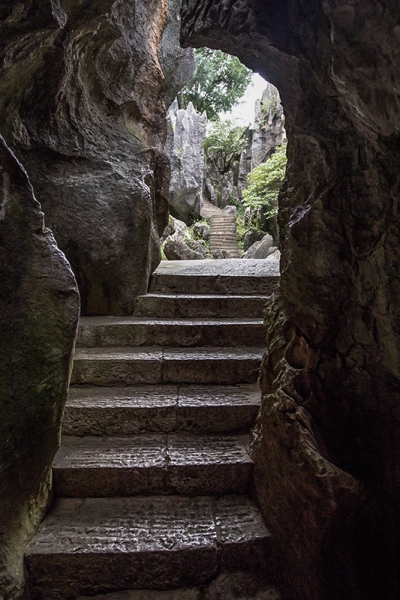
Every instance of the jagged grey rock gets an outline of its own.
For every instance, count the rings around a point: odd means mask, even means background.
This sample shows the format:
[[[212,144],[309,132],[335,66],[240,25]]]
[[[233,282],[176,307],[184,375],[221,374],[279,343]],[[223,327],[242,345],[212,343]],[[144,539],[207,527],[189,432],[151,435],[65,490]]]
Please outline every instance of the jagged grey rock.
[[[272,84],[268,83],[262,95],[261,100],[256,100],[254,128],[252,133],[251,152],[251,168],[252,170],[269,159],[275,148],[280,145],[286,140],[285,121],[283,110],[278,91]]]
[[[207,242],[210,238],[210,226],[206,223],[197,222],[192,227],[194,235],[198,236],[196,237],[200,237]]]
[[[170,158],[171,164],[171,179],[170,183],[171,201],[171,213],[188,223],[190,214],[200,215],[202,203],[202,197],[204,162],[204,156],[202,146],[206,131],[207,118],[205,112],[201,115],[196,112],[191,102],[186,110],[180,109],[176,100],[169,109],[167,118],[168,130],[166,150]]]
[[[272,253],[271,250],[273,246],[273,238],[269,234],[265,234],[260,241],[255,242],[245,253],[242,258],[249,259],[264,259],[268,257]],[[275,248],[272,250],[275,251]]]
[[[176,239],[168,238],[163,247],[165,255],[168,260],[200,260],[204,258],[203,254],[195,250],[191,249],[187,243],[181,239],[175,238]]]
[[[51,232],[44,224],[44,216],[25,171],[0,136],[0,354],[0,596],[12,600],[21,596],[23,585],[23,556],[27,542],[41,519],[49,498],[51,479],[51,464],[59,445],[59,431],[66,398],[79,313],[79,295],[75,279],[65,256],[58,248]]]
[[[254,243],[262,240],[265,235],[265,233],[253,227],[244,232],[243,236],[242,234],[243,250],[246,252]]]
[[[166,82],[165,95],[165,103],[168,110],[178,93],[191,78],[195,70],[195,62],[193,49],[182,49],[179,44],[180,22],[180,11],[183,0],[168,0],[168,20],[163,32],[159,51],[160,57],[160,61]]]

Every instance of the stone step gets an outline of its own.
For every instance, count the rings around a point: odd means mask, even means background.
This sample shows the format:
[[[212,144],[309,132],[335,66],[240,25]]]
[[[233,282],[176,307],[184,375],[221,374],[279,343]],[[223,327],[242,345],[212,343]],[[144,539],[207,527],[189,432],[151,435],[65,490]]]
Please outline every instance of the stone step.
[[[262,346],[265,342],[265,330],[261,319],[246,319],[242,318],[230,319],[162,319],[138,317],[109,317],[81,317],[80,322],[77,343],[79,347],[141,346],[206,346],[210,345],[217,346]]]
[[[228,295],[193,295],[184,294],[180,295],[172,294],[147,294],[136,299],[136,304],[135,315],[140,316],[167,318],[205,318],[209,317],[226,318],[231,318],[262,317],[263,312],[268,298],[267,296],[255,296],[244,295],[240,296]]]
[[[250,486],[253,464],[248,452],[249,436],[201,435],[187,433],[157,434],[153,433],[122,437],[82,437],[64,436],[53,466],[54,491],[58,497],[106,497],[151,494],[209,495],[244,494]]]
[[[75,355],[71,383],[88,384],[108,386],[138,384],[185,383],[223,384],[256,383],[264,348],[219,348],[209,347],[187,348],[165,348],[159,347],[131,348],[111,347],[113,348],[77,348]]]
[[[63,434],[80,436],[89,435],[129,435],[146,432],[160,432],[187,431],[207,433],[225,433],[245,431],[253,425],[260,405],[260,391],[257,384],[236,386],[178,385],[133,386],[123,387],[74,386],[70,388],[63,420]]]
[[[28,547],[26,555],[26,563],[32,597],[50,600],[61,600],[86,594],[93,595],[110,591],[145,588],[152,589],[166,589],[200,585],[212,579],[220,571],[254,570],[267,571],[270,546],[270,534],[263,524],[258,510],[247,497],[235,496],[216,498],[205,497],[153,496],[153,497],[66,499],[59,499],[42,524]]]
[[[245,266],[242,259],[224,259],[220,260],[178,261],[163,261],[153,275],[151,279],[149,292],[153,293],[202,294],[264,295],[268,296],[278,289],[279,281],[279,261],[275,259],[267,260],[246,260]]]

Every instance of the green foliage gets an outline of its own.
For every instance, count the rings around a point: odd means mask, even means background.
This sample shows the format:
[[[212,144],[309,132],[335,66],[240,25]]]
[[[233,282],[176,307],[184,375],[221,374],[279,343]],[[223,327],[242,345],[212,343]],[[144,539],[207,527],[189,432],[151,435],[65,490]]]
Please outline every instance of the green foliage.
[[[206,112],[209,120],[218,120],[220,112],[229,111],[242,97],[252,78],[252,72],[240,62],[238,58],[226,54],[220,51],[211,50],[207,48],[195,49],[196,67],[194,75],[182,91],[184,96],[186,106],[191,101],[197,111],[201,113]]]
[[[247,189],[243,191],[243,204],[253,209],[263,209],[265,216],[271,217],[277,214],[278,207],[277,203],[278,195],[284,180],[287,160],[286,155],[286,144],[282,144],[266,163],[262,163],[251,172],[248,176],[249,185]]]
[[[204,140],[203,145],[207,158],[214,162],[215,167],[223,174],[229,172],[235,160],[239,160],[241,152],[243,151],[247,144],[246,132],[248,128],[236,125],[231,121],[225,120],[211,123],[208,127],[208,132]]]

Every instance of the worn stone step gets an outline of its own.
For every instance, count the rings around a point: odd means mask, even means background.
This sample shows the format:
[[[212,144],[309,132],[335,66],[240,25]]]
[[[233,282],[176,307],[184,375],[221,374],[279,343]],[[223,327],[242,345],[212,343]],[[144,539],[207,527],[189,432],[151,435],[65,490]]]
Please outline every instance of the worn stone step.
[[[112,347],[114,348],[77,348],[75,355],[71,383],[90,384],[108,386],[138,384],[179,383],[228,384],[247,383],[256,383],[263,353],[263,348],[219,348],[210,347],[188,348],[163,348],[159,347],[133,348]]]
[[[279,283],[279,261],[275,259],[267,260],[257,260],[247,259],[245,266],[242,259],[223,259],[219,260],[179,261],[163,261],[152,276],[149,291],[153,293],[168,293],[197,294],[270,295],[277,290]]]
[[[196,346],[262,346],[265,342],[265,332],[262,319],[227,318],[211,319],[178,319],[131,317],[81,317],[80,322],[77,343],[79,347],[141,346],[181,346],[185,347]]]
[[[152,496],[148,497],[115,498],[58,499],[29,545],[26,555],[26,564],[32,598],[44,600],[60,600],[87,594],[91,595],[127,589],[166,589],[200,585],[210,580],[221,570],[256,570],[267,571],[270,540],[270,534],[263,524],[258,510],[248,498],[241,496],[188,498],[176,496]]]
[[[93,435],[106,435],[110,436],[129,435],[146,432],[158,432],[189,431],[207,433],[224,433],[246,431],[253,425],[259,408],[261,394],[257,385],[223,386],[193,385],[168,385],[129,386],[116,388],[92,386],[71,386],[63,419],[63,433],[76,436]]]
[[[205,318],[209,317],[230,318],[262,317],[263,312],[268,298],[267,296],[231,295],[195,295],[183,294],[179,295],[175,294],[147,294],[136,299],[136,305],[135,314],[138,316],[148,317],[175,318]]]
[[[198,435],[187,433],[157,434],[153,433],[122,437],[80,437],[64,436],[53,466],[54,489],[57,497],[97,497],[130,496],[144,494],[218,495],[231,494],[245,494],[250,485],[253,463],[248,453],[249,435],[230,436],[222,435]]]

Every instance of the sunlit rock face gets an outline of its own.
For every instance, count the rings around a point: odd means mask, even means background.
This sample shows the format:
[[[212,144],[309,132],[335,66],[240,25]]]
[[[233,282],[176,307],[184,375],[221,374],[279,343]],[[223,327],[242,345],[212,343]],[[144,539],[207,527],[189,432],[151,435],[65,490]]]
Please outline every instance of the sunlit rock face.
[[[49,496],[52,461],[59,445],[59,431],[66,398],[79,312],[79,295],[75,279],[63,253],[58,249],[51,231],[44,226],[43,214],[25,171],[0,136],[0,386],[0,597],[9,600],[20,597],[23,587],[23,557],[27,541],[43,515]]]
[[[167,224],[169,191],[169,162],[163,151],[166,133],[164,98],[172,94],[160,64],[160,53],[172,79],[172,92],[176,93],[177,81],[184,51],[175,52],[171,45],[178,43],[167,0],[63,0],[27,1],[21,2],[2,1],[0,11],[0,130],[13,150],[26,167],[56,240],[69,259],[77,278],[81,294],[83,312],[89,314],[128,314],[132,312],[135,295],[146,292],[149,276],[160,260],[159,235]],[[176,12],[180,2],[172,2]],[[164,30],[169,32],[167,38],[163,39]]]
[[[279,89],[285,112],[288,143],[288,176],[280,197],[281,295],[267,308],[269,352],[265,355],[261,382],[264,396],[254,447],[257,493],[267,521],[275,536],[275,573],[282,576],[281,585],[290,600],[370,599],[378,597],[393,600],[399,597],[400,405],[399,235],[400,111],[400,4],[389,0],[362,0],[356,4],[346,0],[318,0],[314,2],[258,0],[215,1],[184,0],[181,40],[187,45],[206,45],[235,54]]]

